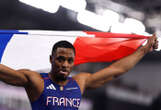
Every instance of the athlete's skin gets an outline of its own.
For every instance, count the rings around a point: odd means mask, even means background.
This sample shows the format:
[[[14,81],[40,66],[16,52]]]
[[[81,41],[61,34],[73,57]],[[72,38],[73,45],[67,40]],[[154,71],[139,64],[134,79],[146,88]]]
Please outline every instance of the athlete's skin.
[[[93,74],[87,73],[80,73],[72,77],[74,78],[80,87],[82,95],[84,93],[85,89],[90,88],[95,88],[99,87],[113,79],[117,76],[119,76],[125,73],[132,68],[149,52],[153,51],[153,50],[158,48],[158,43],[157,39],[155,35],[151,36],[153,37],[150,37],[146,45],[139,48],[137,51],[130,55],[115,62],[109,66]],[[0,64],[0,80],[8,84],[18,86],[24,87],[31,102],[37,100],[43,91],[44,87],[44,81],[39,73],[27,69],[15,70],[11,68],[4,65]],[[49,76],[53,82],[54,82],[62,86],[66,85],[68,81],[66,78],[67,78],[72,70],[72,68],[74,65],[74,60],[75,56],[74,52],[72,48],[62,48],[58,47],[55,53],[54,53],[50,56],[51,70],[49,74]]]

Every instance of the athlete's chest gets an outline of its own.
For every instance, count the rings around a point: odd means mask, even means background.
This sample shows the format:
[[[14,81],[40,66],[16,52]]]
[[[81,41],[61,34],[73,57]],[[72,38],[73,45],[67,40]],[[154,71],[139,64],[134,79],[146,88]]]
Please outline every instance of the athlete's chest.
[[[47,95],[53,96],[62,97],[66,97],[73,98],[71,97],[76,98],[81,96],[81,95],[79,86],[78,86],[74,84],[68,84],[65,86],[60,86],[52,83],[48,83],[44,89],[45,95],[46,95],[49,96]]]
[[[77,108],[79,107],[81,99],[81,93],[78,85],[74,82],[70,82],[65,86],[60,86],[56,84],[49,82],[45,84],[43,95],[42,97],[46,104],[46,106],[53,107],[53,106],[56,107],[65,107],[69,108],[67,107]]]

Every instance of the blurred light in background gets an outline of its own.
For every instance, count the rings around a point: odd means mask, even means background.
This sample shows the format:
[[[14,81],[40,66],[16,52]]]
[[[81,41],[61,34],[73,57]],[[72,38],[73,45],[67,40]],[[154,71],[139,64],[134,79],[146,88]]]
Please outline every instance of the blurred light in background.
[[[117,13],[111,10],[106,10],[108,9],[104,10],[102,14],[100,15],[97,14],[89,11],[87,10],[79,12],[77,18],[78,21],[83,24],[99,30],[104,31],[109,31],[119,33],[127,33],[144,34],[145,32],[145,28],[144,24],[140,21],[132,18],[126,18],[123,23],[119,23],[120,15]]]
[[[38,8],[43,9],[41,10],[47,11],[51,13],[56,13],[58,11],[59,7],[59,0],[19,0],[22,2],[35,7]]]
[[[143,34],[141,33],[145,32],[145,28],[144,24],[140,21],[132,18],[126,18],[124,24],[125,26],[126,24],[126,26],[129,30],[130,31],[133,33],[139,34]]]
[[[102,17],[104,16],[98,15],[90,11],[86,10],[83,11],[79,12],[77,18],[78,22],[82,23],[83,24],[94,28],[102,31],[108,31],[110,26],[111,25],[107,25],[104,18]]]
[[[74,11],[79,12],[85,9],[87,4],[85,0],[19,0],[22,2],[35,7],[38,8],[42,9],[51,13],[54,13],[58,11],[60,5],[66,8]]]
[[[104,10],[103,15],[103,17],[105,24],[112,25],[119,22],[120,15],[117,13],[111,10]]]
[[[122,33],[127,33],[132,34],[130,33],[141,34],[145,34],[145,27],[143,23],[142,22],[132,18],[126,18],[124,22],[122,23],[118,23],[112,26],[111,31],[111,32]]]
[[[76,12],[81,12],[79,11],[85,10],[87,4],[85,0],[58,0],[60,3],[60,5],[68,9],[72,10]]]
[[[95,13],[91,12],[87,10],[83,11],[82,11],[78,13],[77,20],[81,23],[83,24],[102,31],[107,31],[109,30],[111,25],[117,23],[119,20],[119,14],[117,14],[117,13],[110,10],[105,10],[102,15],[99,15]]]
[[[113,86],[110,86],[106,88],[106,94],[110,97],[115,99],[120,100],[126,101],[134,104],[146,105],[147,106],[151,104],[152,102],[152,96],[148,94],[146,94],[142,92],[136,91],[132,91],[126,88],[121,88]]]
[[[93,110],[93,109],[92,106],[93,108],[93,104],[92,100],[88,99],[82,98],[81,104],[80,105],[79,110]]]
[[[118,24],[114,24],[111,28],[111,32],[118,33],[132,33],[130,32],[129,32],[125,25],[122,23],[116,23]]]

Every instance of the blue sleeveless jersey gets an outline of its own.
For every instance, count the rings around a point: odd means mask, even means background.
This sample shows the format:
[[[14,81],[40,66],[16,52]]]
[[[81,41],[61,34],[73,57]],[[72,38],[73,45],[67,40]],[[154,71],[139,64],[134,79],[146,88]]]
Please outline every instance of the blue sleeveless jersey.
[[[43,74],[44,84],[44,89],[42,93],[38,99],[36,101],[32,102],[31,101],[32,110],[78,110],[80,104],[81,98],[81,92],[79,87],[76,81],[71,78],[67,78],[69,79],[68,83],[64,86],[62,87],[52,81],[48,76],[49,75],[45,76]]]

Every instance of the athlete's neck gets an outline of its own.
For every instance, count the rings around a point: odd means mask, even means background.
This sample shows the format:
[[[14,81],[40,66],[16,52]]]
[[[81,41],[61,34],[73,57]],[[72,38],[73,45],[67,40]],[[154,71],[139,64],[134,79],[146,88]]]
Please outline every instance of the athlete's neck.
[[[55,76],[53,75],[55,74],[49,73],[49,77],[52,81],[61,86],[63,86],[67,84],[68,80],[69,79],[61,80]]]

